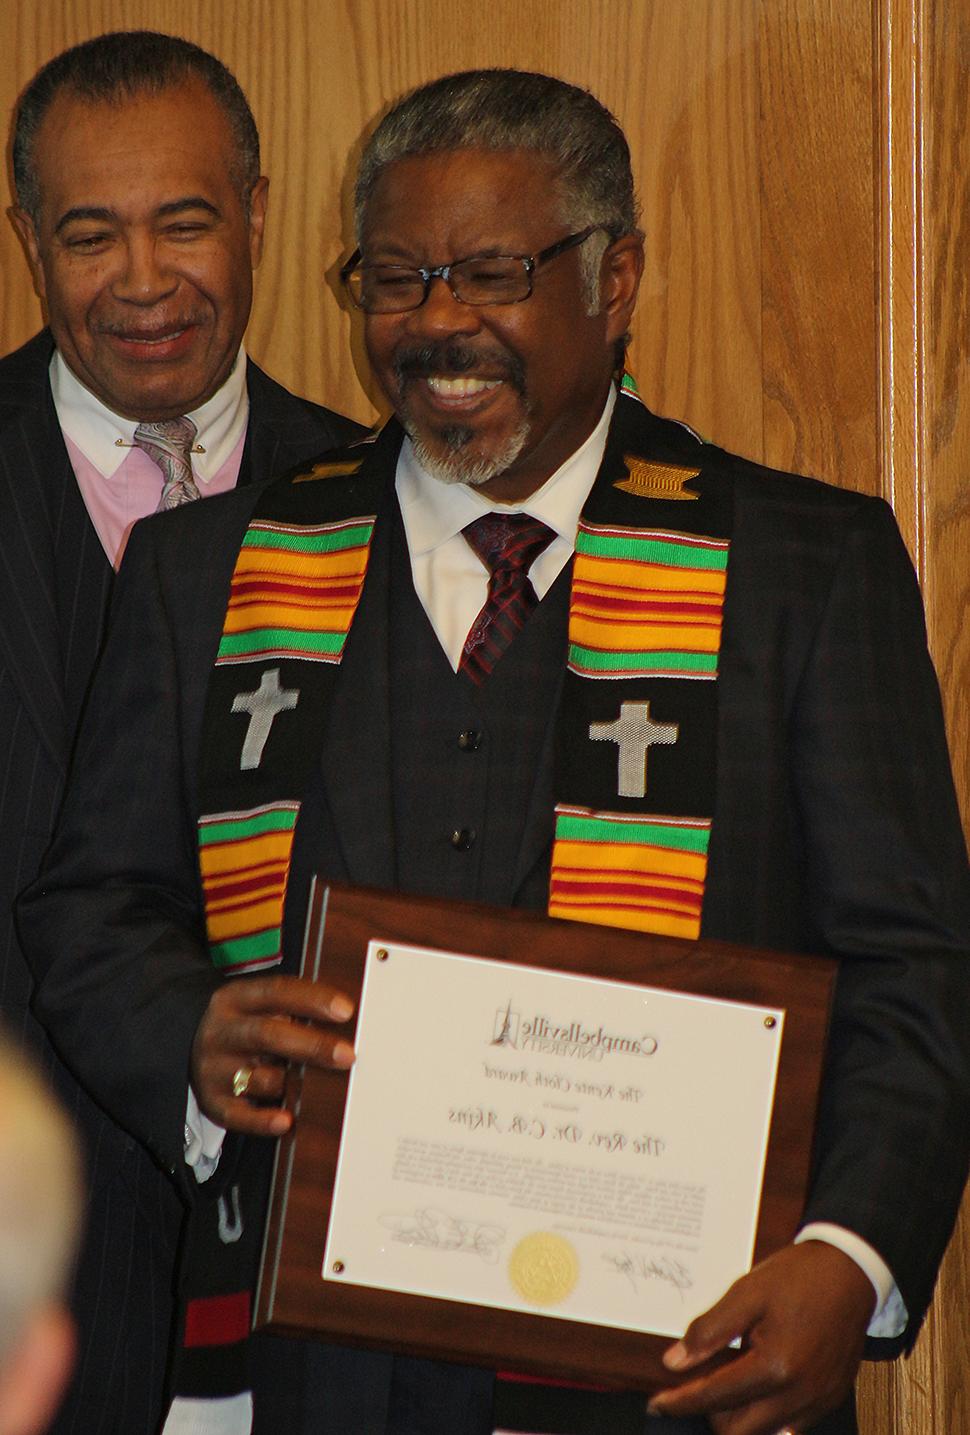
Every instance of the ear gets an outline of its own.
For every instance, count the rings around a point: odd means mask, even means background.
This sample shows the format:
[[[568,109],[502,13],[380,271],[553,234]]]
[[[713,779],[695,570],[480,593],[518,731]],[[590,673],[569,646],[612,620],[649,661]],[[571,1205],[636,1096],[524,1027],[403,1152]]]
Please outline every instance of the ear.
[[[8,211],[11,221],[23,247],[32,276],[34,289],[40,299],[46,300],[46,285],[38,238],[33,219],[22,209],[14,207]]]
[[[269,178],[263,175],[257,181],[250,193],[249,239],[251,265],[254,270],[258,267],[262,255],[265,221],[268,198]]]
[[[639,234],[628,234],[613,242],[605,251],[602,262],[600,279],[602,302],[601,312],[606,320],[608,341],[612,343],[624,336],[630,327],[644,265],[643,239]]]
[[[48,1427],[63,1394],[74,1362],[76,1339],[72,1320],[62,1306],[51,1305],[36,1313],[30,1320],[20,1339],[8,1354],[0,1372],[0,1430],[5,1435],[38,1435]]]

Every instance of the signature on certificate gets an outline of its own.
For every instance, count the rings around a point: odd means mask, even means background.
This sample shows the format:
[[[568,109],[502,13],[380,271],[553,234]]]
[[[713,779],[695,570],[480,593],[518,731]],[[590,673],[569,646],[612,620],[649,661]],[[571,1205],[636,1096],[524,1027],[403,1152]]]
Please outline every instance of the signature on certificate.
[[[632,1255],[625,1251],[604,1253],[603,1258],[612,1269],[629,1280],[634,1289],[638,1290],[642,1282],[660,1281],[672,1285],[681,1295],[693,1285],[693,1275],[682,1262],[669,1256]]]
[[[493,1264],[498,1260],[500,1248],[507,1234],[504,1229],[493,1225],[466,1221],[452,1216],[436,1207],[422,1207],[406,1214],[385,1214],[380,1217],[381,1224],[391,1231],[393,1239],[410,1245],[445,1251],[474,1254],[487,1263]]]

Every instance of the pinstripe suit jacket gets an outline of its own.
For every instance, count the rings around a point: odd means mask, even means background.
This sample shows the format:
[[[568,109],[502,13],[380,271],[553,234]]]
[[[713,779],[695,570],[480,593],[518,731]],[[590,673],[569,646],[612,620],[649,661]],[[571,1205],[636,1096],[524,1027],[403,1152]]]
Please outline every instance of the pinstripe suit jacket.
[[[703,933],[779,949],[831,951],[842,959],[807,1219],[832,1221],[856,1231],[884,1256],[895,1276],[911,1317],[900,1339],[875,1342],[870,1354],[890,1355],[915,1339],[966,1176],[970,883],[914,576],[887,506],[865,496],[767,470],[685,436],[682,428],[619,403],[614,424],[631,424],[616,447],[661,461],[691,463],[730,487],[734,518],[718,697],[717,782]],[[192,529],[176,514],[149,526],[131,543],[101,691],[92,703],[74,786],[46,876],[23,908],[43,1009],[97,1092],[173,1168],[181,1160],[179,1117],[190,1041],[217,977],[204,948],[194,830],[201,715],[232,567],[254,500],[240,493],[209,504]],[[353,661],[351,640],[322,758],[329,821],[346,868],[333,877],[381,887],[393,879],[391,796],[386,778],[392,716],[388,709],[387,623],[368,627],[366,662]],[[121,799],[94,813],[95,797],[140,759],[152,794],[142,811]],[[106,1054],[84,1051],[85,1011],[104,1003],[111,1012],[118,1043]],[[146,746],[141,760],[133,738],[115,741],[111,693],[124,692]],[[529,818],[519,872],[530,872],[550,837],[548,813]],[[381,436],[358,479],[377,468],[390,486],[398,447]],[[161,1072],[145,1056],[147,1034],[162,1025],[176,1058]],[[137,876],[116,881],[120,869],[151,874],[151,902]],[[197,618],[191,626],[175,610],[179,592]],[[318,487],[325,520],[333,479]]]
[[[167,1350],[172,1262],[181,1218],[180,1199],[136,1142],[118,1129],[59,1062],[30,1011],[31,983],[12,919],[13,898],[36,875],[60,805],[77,720],[99,647],[113,573],[83,504],[58,425],[47,376],[53,341],[46,331],[0,362],[0,1012],[12,1033],[39,1054],[84,1136],[90,1193],[89,1222],[74,1295],[81,1339],[77,1376],[55,1431],[88,1435],[147,1435],[155,1428]],[[291,395],[249,364],[250,419],[240,478],[272,475],[358,432],[351,422]],[[93,1046],[104,1038],[96,1022],[87,1036]]]

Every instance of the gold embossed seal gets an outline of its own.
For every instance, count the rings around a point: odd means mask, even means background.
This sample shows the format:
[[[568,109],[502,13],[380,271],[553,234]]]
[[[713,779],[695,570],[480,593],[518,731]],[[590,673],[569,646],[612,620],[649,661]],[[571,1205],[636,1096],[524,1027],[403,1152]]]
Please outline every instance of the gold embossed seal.
[[[534,1305],[549,1306],[561,1303],[574,1290],[579,1274],[579,1261],[574,1247],[565,1237],[552,1233],[539,1231],[525,1236],[516,1245],[509,1256],[508,1272],[511,1283],[523,1299]]]

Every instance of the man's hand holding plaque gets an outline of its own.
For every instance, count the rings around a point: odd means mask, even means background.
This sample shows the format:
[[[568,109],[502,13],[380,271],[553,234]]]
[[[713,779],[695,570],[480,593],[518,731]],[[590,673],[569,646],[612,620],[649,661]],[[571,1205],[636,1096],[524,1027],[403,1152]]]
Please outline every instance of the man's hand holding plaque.
[[[353,1063],[353,1048],[340,1024],[352,1018],[355,1005],[347,995],[323,983],[282,975],[252,978],[244,982],[229,980],[214,993],[197,1032],[192,1052],[191,1081],[201,1110],[213,1121],[229,1130],[246,1134],[272,1137],[284,1135],[292,1125],[292,1114],[278,1105],[283,1098],[287,1063],[324,1068],[346,1069]]]
[[[784,1247],[738,1280],[712,1308],[693,1320],[681,1340],[664,1354],[664,1365],[677,1376],[692,1373],[694,1378],[651,1399],[650,1408],[655,1413],[681,1417],[706,1414],[716,1435],[774,1435],[785,1423],[804,1430],[846,1397],[854,1379],[875,1302],[874,1288],[857,1264],[835,1247],[817,1240]],[[738,1358],[710,1369],[707,1364],[739,1335],[743,1344]]]

